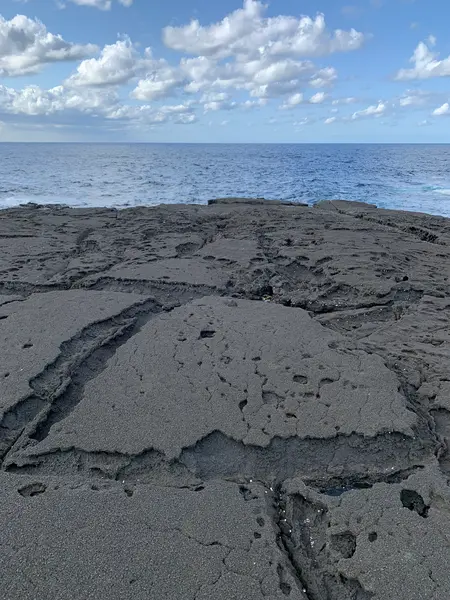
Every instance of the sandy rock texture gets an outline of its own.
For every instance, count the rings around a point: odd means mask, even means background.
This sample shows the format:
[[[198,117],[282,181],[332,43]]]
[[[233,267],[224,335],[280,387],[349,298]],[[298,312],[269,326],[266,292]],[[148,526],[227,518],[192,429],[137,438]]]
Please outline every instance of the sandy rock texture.
[[[311,207],[260,200],[218,199],[205,206],[164,206],[120,211],[31,206],[0,212],[0,510],[2,595],[9,600],[54,599],[172,600],[441,600],[450,597],[450,452],[450,220],[425,215],[381,210],[365,204],[334,201]]]

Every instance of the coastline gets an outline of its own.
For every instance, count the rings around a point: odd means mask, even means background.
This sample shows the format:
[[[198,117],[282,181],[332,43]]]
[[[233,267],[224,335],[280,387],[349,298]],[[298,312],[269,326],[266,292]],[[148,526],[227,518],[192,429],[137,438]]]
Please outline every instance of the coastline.
[[[450,416],[448,361],[450,357],[450,221],[444,217],[385,210],[358,202],[326,201],[315,206],[247,199],[218,199],[207,205],[167,205],[119,210],[32,206],[0,210],[0,326],[3,330],[0,352],[2,396],[0,417],[2,565],[4,595],[10,600],[38,597],[78,598],[239,599],[344,600],[437,600],[450,596],[449,551],[445,538],[450,526],[449,456]]]

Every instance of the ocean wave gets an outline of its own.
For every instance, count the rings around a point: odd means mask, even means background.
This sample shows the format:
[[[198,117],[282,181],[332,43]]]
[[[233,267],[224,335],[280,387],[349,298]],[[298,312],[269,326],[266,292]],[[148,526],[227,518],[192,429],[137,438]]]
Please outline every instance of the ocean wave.
[[[0,208],[14,208],[28,204],[51,205],[55,205],[78,206],[78,207],[89,206],[89,204],[71,198],[67,198],[50,195],[46,196],[40,195],[12,195],[0,199]]]
[[[425,185],[421,188],[423,192],[430,192],[439,194],[444,195],[450,195],[450,188],[445,188],[438,185]]]

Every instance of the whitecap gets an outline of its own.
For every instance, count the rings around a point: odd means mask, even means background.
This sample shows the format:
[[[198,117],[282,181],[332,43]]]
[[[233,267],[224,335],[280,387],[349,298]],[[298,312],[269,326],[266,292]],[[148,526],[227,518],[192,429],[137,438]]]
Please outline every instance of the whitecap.
[[[30,203],[42,205],[59,205],[82,206],[87,206],[87,204],[82,202],[76,201],[62,197],[55,196],[33,195],[11,195],[0,199],[0,208],[12,208],[22,206]]]

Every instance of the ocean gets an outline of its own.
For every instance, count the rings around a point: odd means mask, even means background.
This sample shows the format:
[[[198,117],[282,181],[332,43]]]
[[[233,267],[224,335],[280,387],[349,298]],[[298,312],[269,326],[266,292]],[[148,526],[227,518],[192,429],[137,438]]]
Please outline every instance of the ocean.
[[[0,209],[31,202],[45,204],[63,204],[80,207],[116,207],[151,206],[163,203],[205,203],[212,198],[232,196],[277,199],[314,204],[323,199],[340,199],[364,201],[383,207],[450,216],[450,145],[283,145],[273,144],[241,145],[163,144],[20,144],[1,143],[0,148]]]

